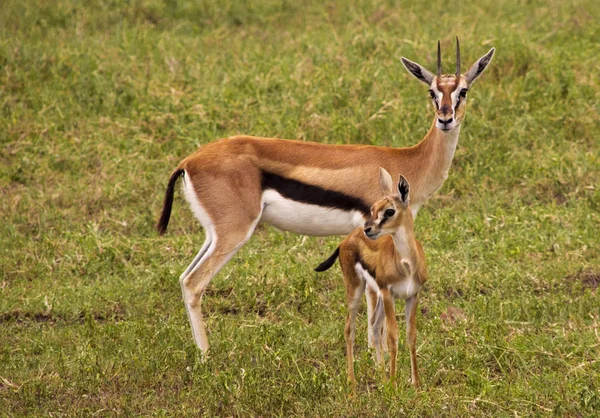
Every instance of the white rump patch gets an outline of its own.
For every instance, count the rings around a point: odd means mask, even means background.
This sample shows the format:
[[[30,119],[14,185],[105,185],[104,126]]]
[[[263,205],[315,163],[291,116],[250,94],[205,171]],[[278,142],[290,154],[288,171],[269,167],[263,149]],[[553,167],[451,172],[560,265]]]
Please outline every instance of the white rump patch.
[[[200,251],[198,255],[202,255],[200,259],[195,259],[181,276],[180,281],[184,278],[207,258],[212,254],[216,246],[217,238],[213,222],[209,215],[201,204],[197,196],[192,183],[186,171],[183,177],[182,187],[184,195],[194,214],[205,230],[206,237],[206,241],[211,243],[207,249],[203,247]]]
[[[305,235],[317,236],[344,235],[348,234],[358,226],[363,226],[365,219],[360,211],[347,211],[299,202],[286,198],[276,191],[269,189],[264,191],[262,198],[263,211],[261,221],[270,224],[279,229]]]
[[[376,292],[379,298],[381,293],[380,289],[375,279],[369,273],[366,269],[365,270],[359,261],[355,265],[355,270],[357,274],[361,279],[365,281],[367,285],[371,290]]]

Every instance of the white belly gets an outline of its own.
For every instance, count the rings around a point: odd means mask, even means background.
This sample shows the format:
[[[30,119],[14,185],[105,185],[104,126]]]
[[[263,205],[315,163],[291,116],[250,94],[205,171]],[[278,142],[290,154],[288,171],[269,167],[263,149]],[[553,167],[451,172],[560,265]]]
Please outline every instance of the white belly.
[[[366,220],[359,211],[346,211],[298,202],[284,197],[274,190],[266,190],[263,194],[262,202],[264,209],[262,214],[261,221],[272,225],[279,229],[296,233],[315,236],[344,235],[348,234],[358,226],[362,226]]]
[[[395,299],[407,299],[415,295],[420,289],[421,285],[418,281],[414,280],[413,275],[404,279],[400,282],[388,285],[388,288]],[[355,270],[359,278],[360,278],[366,282],[366,286],[379,295],[381,291],[375,279],[364,269],[360,263],[355,263]]]
[[[400,299],[407,299],[413,296],[420,290],[421,284],[414,279],[414,275],[410,275],[410,276],[400,282],[389,285],[388,287],[391,292],[395,298]]]

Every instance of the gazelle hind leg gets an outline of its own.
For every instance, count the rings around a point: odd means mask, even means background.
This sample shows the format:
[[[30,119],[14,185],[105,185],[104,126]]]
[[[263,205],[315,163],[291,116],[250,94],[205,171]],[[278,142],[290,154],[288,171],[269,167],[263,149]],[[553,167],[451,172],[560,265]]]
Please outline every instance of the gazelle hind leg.
[[[208,344],[205,329],[199,330],[197,335],[196,331],[197,327],[194,327],[194,317],[193,317],[187,302],[185,286],[184,281],[192,271],[194,271],[198,265],[203,263],[207,257],[208,257],[213,253],[215,241],[209,234],[208,230],[206,230],[206,238],[200,250],[194,259],[182,274],[179,279],[188,320],[192,328],[192,332],[194,340],[201,349],[206,352],[208,349]],[[209,278],[204,286],[205,289],[211,279]],[[200,326],[204,327],[203,322]],[[202,346],[200,342],[200,341],[202,341]]]
[[[200,250],[194,259],[186,269],[180,276],[180,282],[193,270],[207,252],[209,247],[213,240],[207,229],[205,233],[206,235],[205,240]]]
[[[377,302],[375,306],[371,323],[373,330],[373,339],[375,350],[375,361],[380,367],[384,367],[383,361],[384,353],[383,328],[385,324],[385,309],[384,305],[383,292],[381,291],[377,293]]]
[[[205,233],[205,240],[200,250],[194,259],[186,269],[179,277],[181,283],[198,264],[206,254],[214,240],[214,224],[211,218],[205,209],[200,203],[197,196],[193,185],[188,173],[186,171],[183,180],[182,189],[187,200],[195,216],[200,222],[204,229]]]
[[[219,237],[218,232],[211,242],[206,252],[202,258],[188,275],[181,280],[182,291],[184,300],[194,339],[199,348],[204,352],[208,352],[209,345],[201,309],[201,303],[202,297],[207,287],[211,280],[220,270],[239,250],[243,245],[251,236],[260,217],[258,218],[243,230],[236,234]]]
[[[191,172],[186,167],[183,188],[186,198],[194,213],[205,229],[207,238],[203,247],[180,279],[183,297],[195,342],[205,354],[209,348],[201,307],[202,296],[211,280],[251,236],[262,215],[261,191],[260,178],[255,168],[249,163],[241,166],[237,164],[233,169],[226,165],[199,170],[195,166]],[[212,181],[213,186],[207,183],[208,179]]]
[[[368,328],[368,346],[374,349],[376,348],[375,341],[380,341],[383,352],[387,351],[387,323],[388,322],[384,321],[382,326],[379,331],[379,335],[376,337],[374,333],[373,322],[374,318],[373,317],[378,298],[378,295],[376,291],[368,287],[366,292],[367,306]]]

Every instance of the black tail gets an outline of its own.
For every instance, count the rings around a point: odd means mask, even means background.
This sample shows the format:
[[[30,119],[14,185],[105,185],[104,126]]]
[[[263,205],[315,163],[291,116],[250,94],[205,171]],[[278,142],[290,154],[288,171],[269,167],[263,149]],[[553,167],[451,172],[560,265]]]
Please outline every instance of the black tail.
[[[171,213],[173,201],[174,191],[175,184],[179,176],[183,175],[184,171],[183,169],[179,168],[170,177],[165,195],[162,213],[157,225],[157,229],[160,236],[166,231],[169,221]]]
[[[326,270],[330,268],[335,262],[339,255],[339,251],[340,251],[339,247],[338,247],[331,256],[317,267],[314,270],[317,272],[321,272]]]

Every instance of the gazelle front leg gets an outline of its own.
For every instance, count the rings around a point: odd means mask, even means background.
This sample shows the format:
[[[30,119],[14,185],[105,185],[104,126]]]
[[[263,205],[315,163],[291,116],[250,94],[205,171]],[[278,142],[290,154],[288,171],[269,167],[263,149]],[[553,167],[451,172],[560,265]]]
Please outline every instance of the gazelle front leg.
[[[405,307],[407,338],[407,342],[410,350],[411,370],[411,380],[414,387],[417,388],[420,386],[420,381],[417,366],[416,343],[417,332],[416,325],[416,314],[419,295],[417,294],[406,300]]]
[[[355,339],[355,322],[361,297],[364,292],[365,285],[363,281],[357,288],[347,283],[346,296],[348,309],[348,313],[345,326],[345,336],[347,352],[348,372],[348,380],[351,382],[353,394],[356,392],[356,380],[354,370],[353,348]]]
[[[375,307],[377,302],[377,292],[369,287],[367,287],[366,292],[367,307],[368,339],[368,346],[375,349],[375,340],[372,321],[373,321]]]
[[[388,289],[383,289],[382,293],[385,312],[385,316],[387,328],[387,343],[390,359],[390,372],[389,377],[394,386],[396,386],[396,366],[398,346],[398,329],[395,314],[394,300],[393,297]]]

